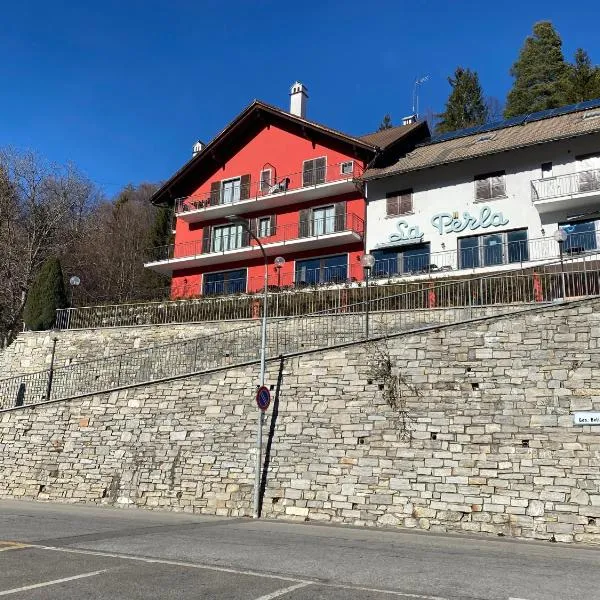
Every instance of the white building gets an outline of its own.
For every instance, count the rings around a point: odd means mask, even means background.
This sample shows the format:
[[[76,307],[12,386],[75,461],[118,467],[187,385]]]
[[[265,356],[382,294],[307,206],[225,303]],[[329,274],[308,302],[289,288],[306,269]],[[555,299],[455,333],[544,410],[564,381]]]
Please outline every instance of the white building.
[[[377,257],[373,273],[377,277],[438,273],[467,273],[476,270],[496,270],[558,259],[559,248],[553,236],[560,226],[568,233],[562,249],[569,255],[585,255],[600,247],[600,99],[563,108],[511,119],[501,124],[442,135],[416,147],[391,165],[379,165],[365,172],[367,204],[366,251]]]

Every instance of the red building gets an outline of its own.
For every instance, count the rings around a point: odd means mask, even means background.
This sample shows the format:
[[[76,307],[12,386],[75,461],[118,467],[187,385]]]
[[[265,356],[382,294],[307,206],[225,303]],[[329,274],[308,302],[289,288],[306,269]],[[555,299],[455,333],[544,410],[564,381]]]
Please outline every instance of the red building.
[[[360,260],[364,248],[365,204],[360,178],[367,164],[381,164],[387,154],[396,155],[425,136],[425,123],[413,123],[362,137],[350,136],[305,119],[307,96],[304,85],[295,82],[291,90],[290,113],[256,100],[205,147],[198,143],[191,159],[153,195],[152,203],[174,205],[176,220],[174,244],[154,250],[147,267],[172,275],[172,293],[174,297],[195,295],[258,291],[264,287],[264,257],[254,236],[259,239],[268,257],[268,280],[270,287],[355,281],[363,278]],[[277,256],[286,260],[281,266],[274,262]]]

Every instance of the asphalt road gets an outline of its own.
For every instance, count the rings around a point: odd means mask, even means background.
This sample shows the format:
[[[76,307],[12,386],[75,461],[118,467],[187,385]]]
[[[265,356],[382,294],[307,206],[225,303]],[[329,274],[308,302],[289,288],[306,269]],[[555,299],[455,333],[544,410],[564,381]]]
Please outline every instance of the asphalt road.
[[[600,596],[600,548],[378,529],[364,529],[307,524],[220,518],[136,510],[123,510],[27,502],[0,501],[0,598],[38,600],[55,598],[63,600],[98,599],[154,599],[325,600],[509,600],[598,600]]]

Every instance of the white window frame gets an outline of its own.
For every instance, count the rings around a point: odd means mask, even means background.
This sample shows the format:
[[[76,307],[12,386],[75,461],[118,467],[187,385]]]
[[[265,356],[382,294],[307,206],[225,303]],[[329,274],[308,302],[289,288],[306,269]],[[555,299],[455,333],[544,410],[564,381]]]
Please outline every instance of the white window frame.
[[[270,237],[272,235],[271,226],[271,216],[264,217],[256,217],[256,225],[257,237],[260,238]],[[266,227],[264,233],[262,230],[261,224],[266,221]]]
[[[224,252],[232,250],[236,250],[244,247],[243,244],[244,229],[242,225],[232,223],[230,224],[225,224],[212,227],[211,232],[211,252],[216,253]],[[217,237],[216,233],[225,231],[226,230],[232,230],[235,229],[235,246],[231,246],[231,233],[227,234],[227,239],[223,234]],[[220,243],[220,248],[216,249],[218,239]],[[227,240],[227,244],[224,243],[226,238]],[[229,246],[225,249],[225,245]]]
[[[236,176],[238,177],[233,177],[225,179],[221,181],[221,204],[235,204],[240,202],[241,196],[241,176]],[[233,198],[231,202],[224,202],[225,195],[224,190],[225,192],[225,184],[233,182],[238,182],[237,191],[237,199]]]
[[[264,194],[269,193],[274,184],[273,181],[273,170],[270,168],[264,168],[266,169],[261,169],[259,177],[260,187],[260,191]],[[263,181],[263,174],[267,172],[269,173],[268,182]]]
[[[352,175],[354,170],[354,163],[353,159],[348,161],[342,162],[340,165],[340,174],[343,175]],[[348,172],[344,171],[344,167],[347,165],[351,166]]]
[[[335,233],[336,226],[335,219],[336,208],[335,203],[330,203],[311,208],[311,220],[312,232],[314,236],[320,236]],[[318,219],[323,221],[322,226],[323,231],[317,232],[317,228],[318,221],[315,217],[315,211],[322,210],[326,210],[328,209],[332,209],[333,213],[331,217],[325,217],[322,219]],[[330,223],[330,230],[326,227]]]

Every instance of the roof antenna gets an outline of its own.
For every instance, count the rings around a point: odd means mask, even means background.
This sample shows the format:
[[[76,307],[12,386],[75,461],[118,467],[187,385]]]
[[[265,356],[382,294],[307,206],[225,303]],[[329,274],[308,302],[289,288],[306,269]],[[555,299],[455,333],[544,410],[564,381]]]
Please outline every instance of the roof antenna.
[[[418,117],[419,107],[418,86],[424,83],[429,80],[429,74],[420,78],[415,79],[413,90],[413,102],[412,111],[415,117],[415,121]]]

